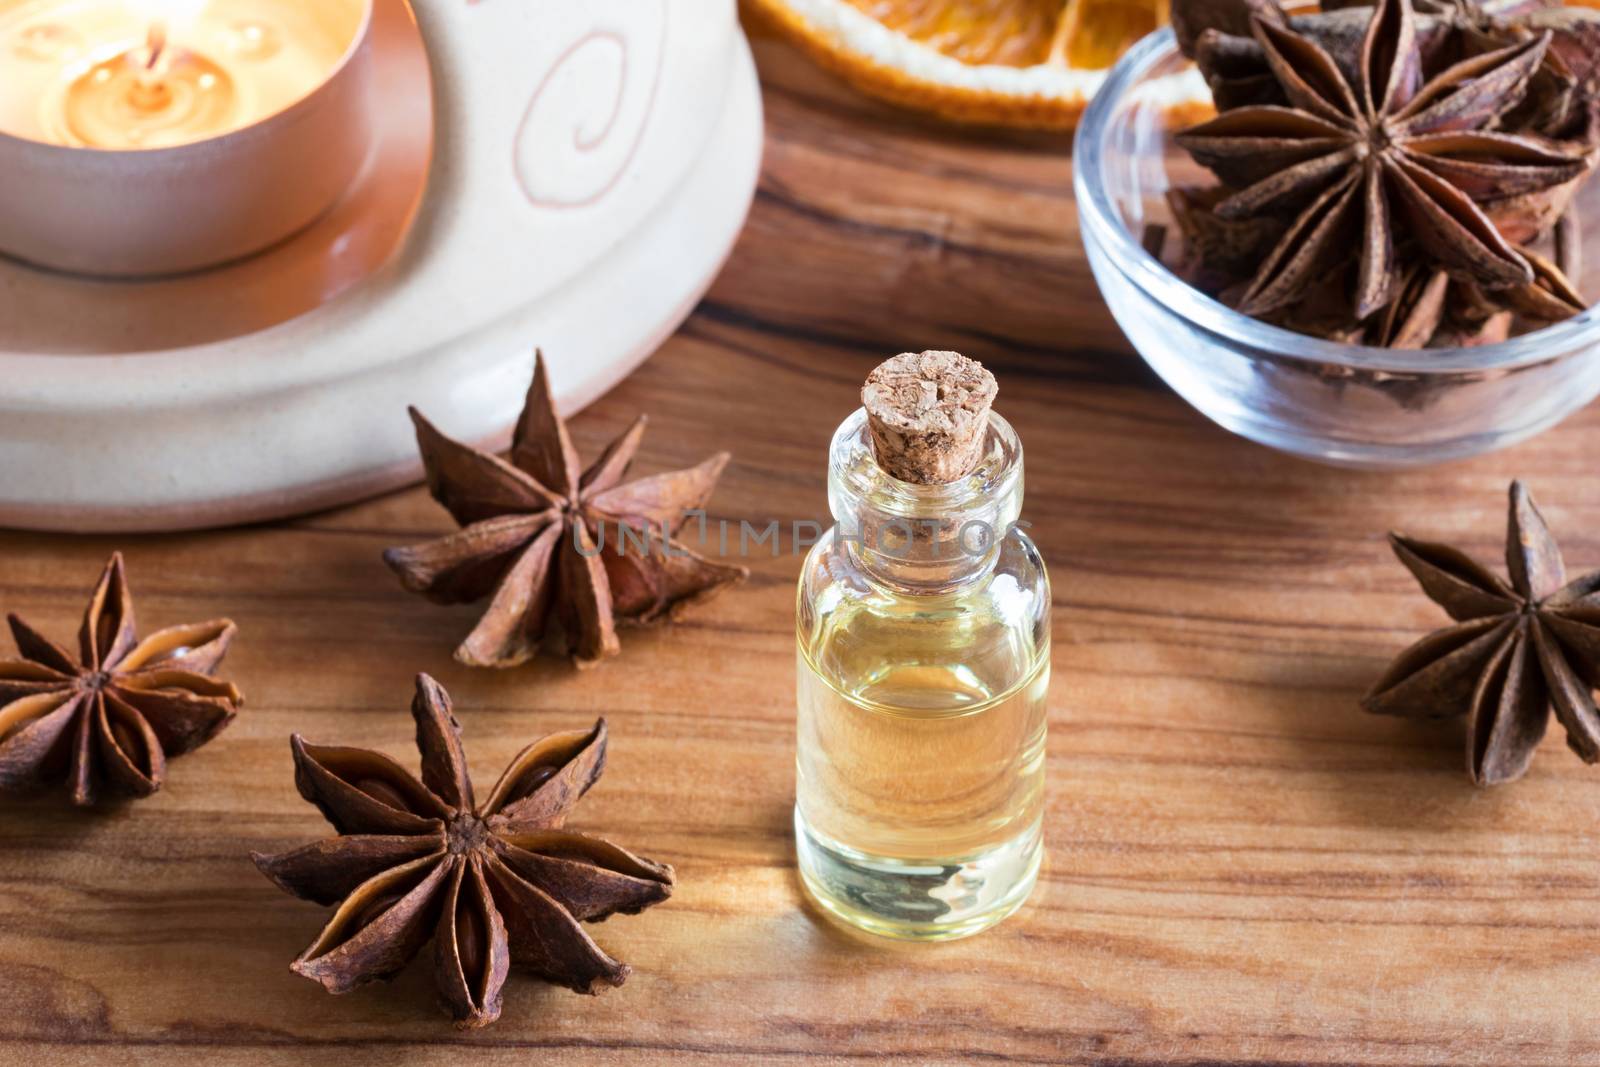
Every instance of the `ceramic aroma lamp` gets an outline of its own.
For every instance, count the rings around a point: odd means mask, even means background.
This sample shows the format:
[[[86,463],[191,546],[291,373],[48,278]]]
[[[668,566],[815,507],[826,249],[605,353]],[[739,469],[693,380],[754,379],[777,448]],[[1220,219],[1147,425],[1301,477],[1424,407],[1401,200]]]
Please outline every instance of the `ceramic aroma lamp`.
[[[122,277],[171,274],[213,266],[258,252],[303,229],[343,196],[370,153],[372,0],[0,0],[0,216],[0,253],[56,270]]]
[[[730,0],[371,0],[371,18],[351,53],[370,52],[370,146],[342,197],[305,227],[253,256],[181,276],[112,281],[39,269],[15,254],[0,261],[0,525],[76,530],[172,529],[252,521],[332,505],[413,481],[420,473],[407,404],[420,404],[455,438],[496,445],[507,437],[531,373],[533,347],[543,347],[566,414],[603,393],[651,353],[693,307],[728,255],[754,191],[763,136],[754,67]],[[140,152],[29,144],[29,158],[60,158],[60,167],[181,152],[203,164],[217,151],[314,111],[310,97],[278,115],[215,138]],[[161,208],[180,224],[196,210],[195,193],[174,174]],[[111,216],[128,207],[128,193],[109,192],[94,209]],[[57,250],[64,264],[97,236],[82,233]],[[12,42],[0,37],[0,79],[10,68]],[[14,205],[12,172],[3,172],[0,203]],[[319,94],[355,66],[346,61]],[[353,0],[270,0],[322,5]]]

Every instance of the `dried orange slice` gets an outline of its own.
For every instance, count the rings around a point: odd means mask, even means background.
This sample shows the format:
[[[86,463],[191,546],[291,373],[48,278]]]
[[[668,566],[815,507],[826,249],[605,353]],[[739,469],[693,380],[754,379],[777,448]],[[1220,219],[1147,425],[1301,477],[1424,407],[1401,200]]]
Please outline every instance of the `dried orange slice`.
[[[1111,65],[1134,41],[1167,22],[1168,0],[745,0],[747,7],[789,37],[818,62],[867,94],[956,121],[1050,129],[1072,129]],[[1183,90],[1201,102],[1210,99],[1198,79]]]

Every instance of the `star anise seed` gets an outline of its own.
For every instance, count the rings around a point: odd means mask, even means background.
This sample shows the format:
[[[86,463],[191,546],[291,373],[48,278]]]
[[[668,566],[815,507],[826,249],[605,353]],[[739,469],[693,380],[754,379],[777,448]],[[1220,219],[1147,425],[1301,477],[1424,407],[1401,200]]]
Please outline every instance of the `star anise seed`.
[[[1567,582],[1562,556],[1533,500],[1520,481],[1511,485],[1507,545],[1508,583],[1455,548],[1391,533],[1391,546],[1428,595],[1458,623],[1430,634],[1401,653],[1362,700],[1364,709],[1374,713],[1418,717],[1468,716],[1468,772],[1475,785],[1494,785],[1522,776],[1544,734],[1551,707],[1566,731],[1568,746],[1587,763],[1600,762],[1600,717],[1591,690],[1600,683],[1600,570]]]
[[[669,897],[675,882],[672,867],[643,859],[599,838],[562,829],[570,811],[604,771],[607,737],[604,719],[587,731],[554,734],[528,746],[514,758],[486,799],[477,802],[448,694],[431,677],[419,674],[412,709],[421,761],[420,780],[382,752],[309,743],[297,734],[291,740],[298,792],[320,810],[339,835],[278,855],[251,854],[259,869],[284,890],[302,899],[337,907],[327,925],[290,968],[336,994],[392,977],[433,941],[435,978],[441,1002],[460,1028],[485,1027],[499,1017],[508,970],[513,964],[580,993],[593,994],[623,983],[632,970],[605,953],[581,926],[619,913],[634,914]]]
[[[722,452],[696,467],[623,482],[647,424],[643,415],[586,470],[582,470],[565,425],[555,410],[544,360],[536,354],[534,377],[515,433],[509,462],[446,437],[414,408],[410,409],[431,492],[463,528],[455,534],[419,545],[388,550],[383,557],[405,587],[438,603],[469,603],[493,596],[479,623],[456,650],[455,659],[472,666],[513,667],[537,656],[552,618],[559,619],[569,653],[579,666],[590,666],[618,652],[617,619],[643,624],[668,621],[683,609],[746,577],[747,570],[702,558],[675,538],[692,513],[704,508],[729,457]]]
[[[79,633],[77,655],[47,639],[13,613],[7,620],[22,659],[0,661],[0,793],[31,790],[65,779],[75,805],[90,806],[110,797],[145,797],[159,790],[165,777],[166,758],[187,753],[206,743],[231,722],[243,700],[235,686],[209,677],[224,657],[237,628],[227,619],[170,627],[139,641],[121,553],[112,554],[91,596]]]

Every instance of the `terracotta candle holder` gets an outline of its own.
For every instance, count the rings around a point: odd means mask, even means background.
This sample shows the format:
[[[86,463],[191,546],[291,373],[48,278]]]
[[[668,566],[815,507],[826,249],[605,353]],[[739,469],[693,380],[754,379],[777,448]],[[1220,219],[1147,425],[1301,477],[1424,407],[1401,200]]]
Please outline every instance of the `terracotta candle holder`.
[[[0,127],[0,253],[50,269],[107,277],[133,278],[176,274],[210,267],[254,254],[302,230],[330,208],[358,176],[371,148],[372,0],[280,0],[296,17],[286,32],[315,33],[346,48],[324,81],[280,110],[212,136],[164,147],[111,149],[51,141],[41,131],[16,132]],[[10,13],[22,11],[30,0],[0,0],[0,26]],[[92,76],[97,54],[88,46],[63,76],[75,62]]]

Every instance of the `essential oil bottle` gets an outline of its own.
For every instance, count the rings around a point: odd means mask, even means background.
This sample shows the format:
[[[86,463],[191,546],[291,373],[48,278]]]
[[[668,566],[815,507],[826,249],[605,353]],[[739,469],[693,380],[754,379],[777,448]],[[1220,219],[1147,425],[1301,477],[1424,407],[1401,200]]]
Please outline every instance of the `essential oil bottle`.
[[[897,355],[873,372],[862,391],[863,406],[840,425],[829,450],[829,499],[836,525],[811,549],[798,589],[796,845],[802,881],[819,905],[840,920],[878,934],[915,941],[966,937],[999,921],[1026,901],[1041,864],[1046,709],[1050,666],[1050,590],[1041,556],[1018,524],[1023,494],[1023,451],[1013,428],[991,409],[996,381],[981,365],[954,352]]]

